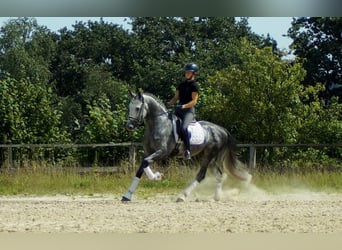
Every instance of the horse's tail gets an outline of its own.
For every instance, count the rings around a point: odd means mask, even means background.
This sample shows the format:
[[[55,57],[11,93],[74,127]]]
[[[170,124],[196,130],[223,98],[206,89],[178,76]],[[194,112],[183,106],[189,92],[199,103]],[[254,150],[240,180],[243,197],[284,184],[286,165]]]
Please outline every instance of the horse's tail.
[[[227,131],[227,146],[226,146],[224,155],[223,164],[230,174],[236,178],[243,181],[250,182],[252,178],[252,175],[248,173],[246,165],[241,162],[238,158],[238,151],[237,142],[235,138]]]

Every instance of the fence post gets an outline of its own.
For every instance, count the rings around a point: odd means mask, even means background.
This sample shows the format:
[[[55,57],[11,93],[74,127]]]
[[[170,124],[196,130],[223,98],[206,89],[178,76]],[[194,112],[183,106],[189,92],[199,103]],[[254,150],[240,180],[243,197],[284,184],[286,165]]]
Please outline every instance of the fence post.
[[[129,148],[129,168],[131,171],[135,170],[136,156],[136,152],[135,145],[132,143]]]
[[[249,159],[249,167],[251,170],[252,172],[255,168],[256,164],[256,147],[252,145],[250,145],[249,150],[250,154]]]
[[[13,168],[13,153],[12,148],[10,145],[8,148],[8,168]]]

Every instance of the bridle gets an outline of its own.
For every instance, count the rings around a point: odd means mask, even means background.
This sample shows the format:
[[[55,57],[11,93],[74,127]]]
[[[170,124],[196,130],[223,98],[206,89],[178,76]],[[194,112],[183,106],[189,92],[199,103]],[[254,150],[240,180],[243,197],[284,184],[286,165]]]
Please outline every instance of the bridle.
[[[128,118],[134,126],[141,126],[143,123],[144,122],[143,115],[144,106],[145,106],[144,98],[142,96],[141,101],[142,103],[140,107],[139,112],[136,119],[136,117],[129,116]]]
[[[128,116],[129,121],[136,127],[139,126],[143,125],[144,122],[143,113],[145,105],[146,105],[143,97],[141,97],[141,101],[142,103],[140,107],[138,115],[136,117]],[[167,111],[160,113],[152,117],[150,117],[148,118],[150,119],[154,117],[157,117],[166,114],[170,113]]]

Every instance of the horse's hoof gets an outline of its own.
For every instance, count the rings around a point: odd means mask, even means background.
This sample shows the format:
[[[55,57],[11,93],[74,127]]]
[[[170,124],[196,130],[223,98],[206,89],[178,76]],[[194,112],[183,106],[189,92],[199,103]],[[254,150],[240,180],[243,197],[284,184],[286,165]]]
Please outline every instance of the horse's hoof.
[[[163,180],[162,179],[163,174],[159,173],[161,172],[156,172],[155,175],[154,180],[159,181]]]
[[[219,195],[215,195],[214,198],[215,201],[217,202],[221,200],[221,196]]]
[[[124,196],[122,196],[121,202],[125,203],[126,202],[130,202],[131,200]]]
[[[185,200],[185,198],[181,196],[182,197],[178,197],[176,201],[177,202],[184,202]]]

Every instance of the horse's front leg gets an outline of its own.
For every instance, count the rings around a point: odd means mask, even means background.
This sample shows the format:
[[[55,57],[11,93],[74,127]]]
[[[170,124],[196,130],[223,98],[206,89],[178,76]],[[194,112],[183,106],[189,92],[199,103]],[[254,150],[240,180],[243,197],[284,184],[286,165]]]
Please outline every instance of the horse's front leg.
[[[161,180],[162,174],[158,172],[154,173],[150,167],[149,165],[154,161],[157,159],[161,158],[166,154],[164,150],[159,150],[154,153],[146,157],[142,162],[127,192],[123,196],[121,201],[131,201],[132,195],[135,191],[142,176],[144,172],[146,173],[147,177],[151,180]]]
[[[145,158],[144,159],[140,167],[140,168],[144,169],[139,172],[140,177],[141,177],[143,170],[147,176],[150,180],[161,180],[162,174],[158,172],[156,172],[154,173],[150,167],[150,164],[154,162],[157,158],[158,159],[162,158],[165,154],[163,150],[159,150]]]

